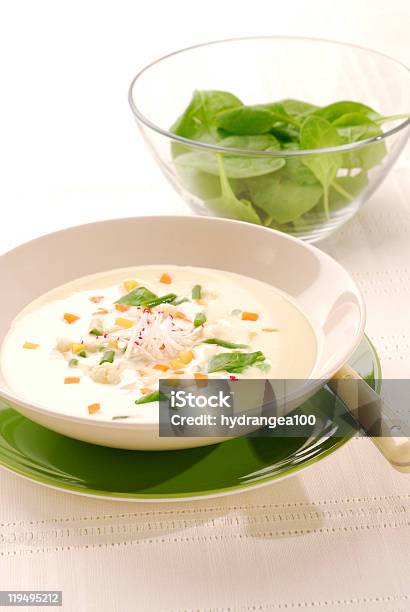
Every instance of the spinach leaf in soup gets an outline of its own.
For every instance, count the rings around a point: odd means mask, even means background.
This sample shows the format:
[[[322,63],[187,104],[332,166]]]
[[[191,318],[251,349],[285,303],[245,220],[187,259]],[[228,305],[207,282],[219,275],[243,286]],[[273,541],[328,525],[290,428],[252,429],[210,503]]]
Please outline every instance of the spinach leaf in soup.
[[[116,303],[121,304],[133,306],[144,306],[149,302],[159,297],[145,287],[141,286],[134,289],[130,292],[119,299]]]
[[[261,222],[259,217],[249,200],[237,198],[230,185],[224,166],[224,162],[221,154],[217,154],[217,161],[219,169],[219,173],[221,186],[221,196],[206,201],[206,206],[217,215],[234,219],[245,221],[252,223],[260,224]]]
[[[208,372],[211,373],[219,371],[226,371],[229,373],[242,373],[247,367],[264,362],[266,357],[264,355],[260,350],[252,353],[231,352],[225,353],[220,353],[212,357],[208,365]]]
[[[322,149],[336,147],[342,145],[343,141],[336,128],[327,120],[310,114],[305,120],[302,126],[300,139],[301,149]],[[338,170],[342,165],[343,159],[342,154],[338,152],[329,152],[325,153],[315,154],[303,157],[303,164],[309,168],[321,184],[323,189],[323,201],[325,216],[329,217],[329,189],[332,182],[335,178]]]

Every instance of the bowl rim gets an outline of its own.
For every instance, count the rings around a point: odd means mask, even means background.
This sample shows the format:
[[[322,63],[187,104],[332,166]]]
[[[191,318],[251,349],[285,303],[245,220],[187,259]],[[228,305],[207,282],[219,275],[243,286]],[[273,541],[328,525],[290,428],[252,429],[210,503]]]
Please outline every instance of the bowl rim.
[[[317,43],[325,43],[367,52],[388,60],[401,67],[409,73],[410,69],[406,64],[382,52],[363,46],[336,40],[314,37],[275,35],[233,37],[222,39],[218,39],[185,47],[164,55],[151,62],[139,71],[132,80],[128,90],[128,101],[135,118],[152,130],[172,140],[191,147],[211,151],[245,156],[276,157],[295,157],[303,155],[324,154],[355,150],[365,145],[382,141],[410,125],[410,116],[398,125],[378,135],[351,143],[334,147],[311,149],[265,151],[224,147],[217,145],[189,139],[175,134],[159,126],[146,117],[139,109],[134,101],[133,90],[136,83],[144,73],[164,60],[183,53],[208,46],[232,42],[266,40],[278,40],[301,41]]]
[[[343,355],[332,369],[324,372],[323,385],[345,364],[360,344],[364,335],[366,319],[366,310],[364,298],[358,286],[349,273],[338,261],[317,247],[291,235],[277,230],[237,220],[215,217],[187,215],[142,215],[137,217],[115,218],[72,226],[48,233],[23,243],[0,255],[2,258],[30,245],[51,237],[97,225],[133,222],[137,220],[150,220],[154,222],[160,219],[170,223],[180,220],[190,221],[196,223],[221,223],[229,226],[233,224],[246,227],[251,231],[261,231],[270,233],[277,237],[297,244],[337,266],[351,282],[354,288],[359,307],[359,325],[355,336],[350,343],[347,350],[343,350]],[[43,416],[100,427],[105,427],[121,429],[151,429],[158,426],[158,420],[141,423],[121,421],[103,420],[98,420],[89,415],[71,415],[54,411],[34,402],[29,402],[6,388],[0,384],[0,401],[5,400],[31,411],[37,412]],[[316,381],[321,379],[308,377],[308,380]]]

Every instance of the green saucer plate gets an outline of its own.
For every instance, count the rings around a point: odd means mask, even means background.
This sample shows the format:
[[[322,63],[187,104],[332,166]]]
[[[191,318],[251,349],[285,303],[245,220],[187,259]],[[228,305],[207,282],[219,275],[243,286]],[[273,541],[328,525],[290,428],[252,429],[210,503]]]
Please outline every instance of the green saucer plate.
[[[305,437],[289,437],[275,434],[271,437],[256,435],[228,440],[217,445],[177,451],[127,451],[98,446],[82,442],[60,435],[32,422],[0,402],[0,465],[16,474],[43,485],[86,496],[126,501],[169,501],[198,499],[230,494],[262,486],[291,475],[313,464],[336,450],[351,438],[357,430],[348,412],[326,386],[296,411],[316,415],[316,423]],[[366,337],[349,363],[378,390],[381,379],[380,363],[374,348]]]

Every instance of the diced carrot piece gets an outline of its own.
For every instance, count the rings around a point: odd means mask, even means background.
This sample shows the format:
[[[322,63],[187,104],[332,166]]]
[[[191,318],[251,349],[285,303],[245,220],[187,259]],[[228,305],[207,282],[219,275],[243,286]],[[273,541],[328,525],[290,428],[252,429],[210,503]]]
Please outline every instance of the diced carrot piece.
[[[263,328],[262,331],[265,332],[274,332],[279,331],[275,328]]]
[[[71,324],[80,319],[79,318],[79,317],[73,314],[69,313],[65,313],[63,317],[65,321],[69,324]]]
[[[26,342],[23,344],[23,348],[26,349],[30,349],[34,350],[38,348],[39,348],[40,345],[35,343],[30,342]]]
[[[76,384],[80,383],[80,378],[78,377],[66,377],[64,380],[64,384]]]
[[[171,284],[172,280],[169,274],[165,273],[164,272],[160,278],[160,282],[163,283],[167,284]]]
[[[165,372],[168,370],[169,370],[169,366],[162,364],[157,364],[154,366],[154,370],[155,369]]]
[[[88,406],[88,412],[89,414],[93,414],[99,411],[101,407],[99,403],[95,403]]]
[[[134,326],[135,321],[128,319],[120,317],[119,317],[115,319],[115,324],[121,327],[126,329],[130,328]]]
[[[191,322],[189,318],[182,312],[180,311],[178,311],[173,314],[173,315],[176,319],[177,318],[184,320],[188,322]]]
[[[124,281],[123,285],[125,290],[128,292],[132,291],[132,290],[138,286],[138,282],[132,279],[133,280],[128,280]]]
[[[208,383],[208,375],[203,373],[194,373],[194,377],[196,380],[196,386],[200,388],[201,387],[206,387]]]
[[[116,311],[117,310],[121,312],[125,312],[128,311],[130,307],[129,305],[122,304],[118,303],[120,304],[115,304]]]
[[[88,300],[94,303],[98,303],[101,302],[104,298],[103,296],[90,296]]]
[[[143,370],[138,370],[138,372],[139,376],[144,377],[146,376],[146,372]]]
[[[95,312],[94,311],[93,316],[96,315],[105,315],[109,313],[108,309],[100,308]]]
[[[185,373],[184,370],[176,370],[175,369],[174,374],[179,375],[181,375]]]
[[[249,332],[248,336],[251,341],[253,339],[258,335],[257,332],[253,331],[251,332]]]
[[[256,313],[250,312],[246,312],[246,311],[242,313],[242,320],[252,321],[256,321],[259,317],[260,316]]]
[[[144,388],[140,388],[140,392],[144,395],[150,394],[152,391],[151,389],[147,387],[142,387]]]

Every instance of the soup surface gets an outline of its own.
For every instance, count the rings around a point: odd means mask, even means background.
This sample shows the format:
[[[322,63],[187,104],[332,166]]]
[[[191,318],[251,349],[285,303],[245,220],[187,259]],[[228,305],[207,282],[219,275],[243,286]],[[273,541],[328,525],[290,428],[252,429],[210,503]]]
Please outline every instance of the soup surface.
[[[15,319],[3,344],[1,354],[2,373],[11,391],[30,402],[60,413],[108,420],[126,418],[148,423],[157,407],[159,378],[281,378],[304,379],[312,375],[318,352],[318,343],[313,327],[293,299],[270,285],[241,275],[205,268],[157,265],[127,268],[81,278],[52,290],[29,305]]]

